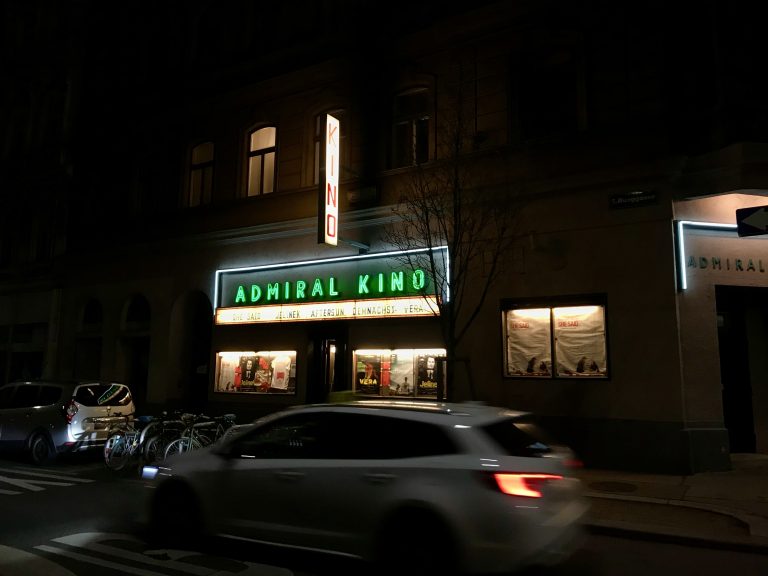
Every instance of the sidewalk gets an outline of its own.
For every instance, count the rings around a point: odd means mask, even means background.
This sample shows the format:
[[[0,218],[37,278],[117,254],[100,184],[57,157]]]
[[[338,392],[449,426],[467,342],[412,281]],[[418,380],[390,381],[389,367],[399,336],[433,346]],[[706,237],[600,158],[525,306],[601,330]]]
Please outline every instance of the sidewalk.
[[[688,476],[662,475],[583,469],[577,473],[592,504],[588,526],[591,531],[606,533],[629,533],[668,540],[747,550],[768,554],[768,454],[731,454],[733,469],[729,471],[701,473]]]

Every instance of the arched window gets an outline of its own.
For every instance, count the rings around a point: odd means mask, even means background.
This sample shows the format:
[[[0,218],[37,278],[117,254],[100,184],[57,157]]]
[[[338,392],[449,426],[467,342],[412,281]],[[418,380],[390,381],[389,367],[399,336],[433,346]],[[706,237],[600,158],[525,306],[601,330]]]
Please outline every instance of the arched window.
[[[276,127],[264,127],[250,133],[247,184],[247,195],[250,197],[274,192],[275,188],[276,156]]]
[[[187,206],[194,207],[211,203],[213,184],[214,156],[214,143],[209,141],[197,145],[192,148],[191,155],[189,188],[187,198]]]

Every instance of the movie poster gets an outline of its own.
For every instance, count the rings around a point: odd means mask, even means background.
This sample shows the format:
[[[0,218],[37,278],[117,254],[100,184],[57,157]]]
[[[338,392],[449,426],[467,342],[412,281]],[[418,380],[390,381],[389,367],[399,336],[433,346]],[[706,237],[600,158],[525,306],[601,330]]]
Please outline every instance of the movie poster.
[[[602,306],[578,306],[580,307],[553,308],[553,318],[555,342],[555,356],[557,360],[557,376],[564,377],[607,377],[606,363],[607,355],[605,344],[605,329],[604,310]]]
[[[389,394],[396,396],[413,396],[415,391],[414,386],[414,356],[412,352],[408,350],[397,350],[390,355],[390,369]]]
[[[418,359],[417,378],[416,395],[420,396],[437,397],[438,386],[442,384],[442,357],[435,355],[419,355]]]
[[[215,391],[220,392],[232,392],[235,388],[235,378],[236,374],[235,370],[239,365],[239,359],[235,357],[227,355],[219,355],[219,363],[216,381]]]
[[[355,391],[364,394],[379,394],[381,387],[381,356],[377,355],[357,355],[356,365]]]
[[[507,362],[507,375],[514,376],[543,377],[552,377],[550,308],[536,309],[510,310],[506,312]]]

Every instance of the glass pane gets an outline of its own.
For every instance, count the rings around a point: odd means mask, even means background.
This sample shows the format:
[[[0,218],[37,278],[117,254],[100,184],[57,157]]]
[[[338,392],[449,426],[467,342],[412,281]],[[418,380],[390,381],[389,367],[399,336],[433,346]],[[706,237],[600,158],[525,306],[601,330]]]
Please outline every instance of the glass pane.
[[[255,156],[250,158],[249,165],[248,190],[248,196],[254,196],[261,193],[261,168],[262,156]]]
[[[413,116],[421,114],[429,110],[429,94],[428,90],[420,90],[411,93],[403,94],[397,97],[395,101],[395,114],[398,116]]]
[[[445,381],[444,372],[445,349],[398,349],[368,350],[360,349],[353,352],[353,368],[355,375],[353,386],[355,392],[368,395],[436,397],[438,386],[444,386]]]
[[[418,163],[423,163],[429,160],[429,118],[422,118],[416,121],[415,155],[416,161]]]
[[[274,147],[275,146],[276,128],[272,127],[267,127],[256,131],[251,134],[250,151],[257,151],[262,149]]]
[[[550,377],[552,373],[551,348],[551,333],[550,308],[538,308],[535,309],[506,310],[504,326],[506,339],[506,368],[505,372],[507,376],[519,376]]]
[[[556,372],[558,376],[575,377],[606,377],[606,368],[607,360],[605,330],[604,307],[595,305],[553,308],[553,318],[555,345]]]
[[[213,167],[209,166],[203,169],[203,175],[202,192],[201,203],[208,204],[211,202],[212,191],[213,183]]]
[[[275,153],[271,152],[264,156],[264,172],[263,193],[270,193],[274,191]]]
[[[395,127],[393,158],[393,167],[399,167],[411,165],[412,144],[411,129],[410,123],[398,123]]]
[[[213,161],[214,146],[212,142],[205,142],[194,147],[192,151],[192,165]]]
[[[241,352],[218,352],[217,357],[215,392],[248,393],[294,394],[296,382],[296,351],[262,351],[256,352],[245,351]]]
[[[202,181],[202,170],[194,169],[190,176],[190,186],[189,201],[188,203],[190,207],[194,207],[200,204]]]

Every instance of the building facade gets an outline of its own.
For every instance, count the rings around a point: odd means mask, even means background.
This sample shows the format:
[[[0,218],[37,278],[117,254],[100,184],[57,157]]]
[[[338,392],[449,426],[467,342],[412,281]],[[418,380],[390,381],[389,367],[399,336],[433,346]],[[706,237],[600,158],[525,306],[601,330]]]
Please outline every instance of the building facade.
[[[148,19],[137,7],[105,7],[85,2],[76,15],[53,3],[24,21],[34,30],[50,26],[49,10],[59,10],[58,24],[80,34],[64,64],[53,70],[67,90],[44,97],[70,103],[71,122],[41,124],[61,136],[49,181],[39,184],[36,166],[16,163],[5,221],[30,240],[3,233],[3,281],[0,293],[0,351],[5,380],[38,376],[116,379],[130,384],[142,411],[174,406],[257,415],[293,404],[354,396],[438,399],[448,382],[448,346],[423,292],[432,280],[428,269],[404,265],[402,249],[387,232],[403,224],[397,208],[415,176],[446,159],[445,136],[462,118],[462,158],[472,174],[470,190],[515,198],[515,230],[495,280],[454,355],[451,396],[534,411],[551,430],[572,445],[588,465],[652,471],[681,472],[728,469],[731,453],[768,451],[768,385],[761,354],[766,342],[768,245],[762,235],[738,236],[735,210],[763,206],[768,185],[768,120],[752,70],[751,31],[730,9],[714,2],[695,14],[660,16],[650,7],[494,2],[444,8],[391,3],[369,19],[362,3],[290,3],[292,10],[263,12],[250,2],[169,4]],[[318,231],[328,200],[338,210],[333,245],[320,240]],[[469,295],[483,291],[483,261],[465,279]],[[329,198],[327,158],[339,152],[334,194]],[[34,211],[31,189],[42,199],[65,207]],[[338,137],[328,149],[327,115],[338,120]],[[6,143],[28,133],[8,122]],[[450,265],[451,252],[435,245],[440,261]],[[7,144],[3,159],[13,162],[17,150]],[[44,122],[26,108],[27,125]],[[22,157],[34,157],[42,147],[30,145]],[[682,36],[675,26],[694,18]]]

